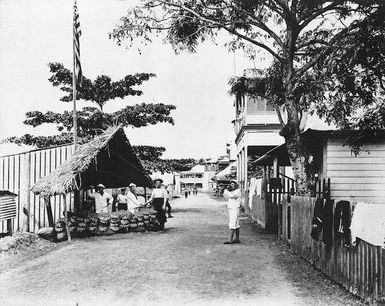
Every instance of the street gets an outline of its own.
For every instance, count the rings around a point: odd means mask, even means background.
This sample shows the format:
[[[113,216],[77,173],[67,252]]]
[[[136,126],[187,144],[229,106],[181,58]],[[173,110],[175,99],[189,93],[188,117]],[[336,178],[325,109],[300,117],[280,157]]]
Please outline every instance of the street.
[[[273,235],[268,235],[259,230],[244,217],[241,223],[241,244],[227,245],[223,244],[228,234],[225,202],[212,199],[206,194],[173,200],[174,218],[168,220],[166,224],[167,231],[163,233],[158,232],[119,234],[107,237],[94,237],[80,240],[76,239],[71,243],[53,252],[25,263],[23,266],[0,275],[1,305],[186,305],[358,305],[358,302],[308,264],[289,252],[284,246],[280,246]]]

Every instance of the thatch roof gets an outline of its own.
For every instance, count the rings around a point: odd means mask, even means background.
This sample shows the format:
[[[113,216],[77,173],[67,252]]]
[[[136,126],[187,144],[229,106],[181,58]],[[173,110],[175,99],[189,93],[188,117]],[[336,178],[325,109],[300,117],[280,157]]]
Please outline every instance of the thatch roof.
[[[103,184],[108,188],[114,188],[126,186],[130,183],[134,183],[139,186],[148,187],[152,187],[153,183],[140,161],[134,152],[126,136],[122,127],[111,127],[88,143],[79,146],[73,156],[58,168],[38,181],[31,189],[36,194],[40,194],[46,196],[65,193],[92,185]]]

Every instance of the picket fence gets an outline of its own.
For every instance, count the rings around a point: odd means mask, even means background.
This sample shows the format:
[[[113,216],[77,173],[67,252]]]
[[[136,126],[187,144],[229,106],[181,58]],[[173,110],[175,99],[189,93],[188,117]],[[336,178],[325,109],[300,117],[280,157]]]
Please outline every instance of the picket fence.
[[[325,245],[324,243],[314,241],[310,235],[311,231],[313,214],[316,198],[292,196],[290,203],[283,197],[281,207],[282,214],[279,238],[289,244],[292,249],[302,257],[352,293],[362,298],[367,301],[385,301],[385,251],[382,247],[372,245],[362,240],[358,239],[356,246],[348,248],[344,246],[342,240],[334,240],[333,245]]]
[[[73,145],[66,145],[45,149],[39,149],[17,154],[4,156],[0,156],[0,190],[8,190],[16,194],[17,213],[16,218],[12,220],[12,224],[13,232],[25,228],[25,221],[29,220],[29,231],[34,232],[43,227],[48,226],[48,220],[45,201],[42,197],[34,195],[30,190],[34,183],[54,170],[67,160],[72,155],[73,149]],[[64,200],[62,196],[55,196],[50,199],[54,221],[63,216],[64,208]],[[74,207],[73,194],[68,194],[66,202],[68,211],[73,211]],[[7,233],[7,221],[0,221],[0,233]]]
[[[280,230],[281,218],[281,207],[280,205],[283,198],[290,197],[294,191],[294,181],[286,176],[280,173],[278,181],[277,179],[273,185],[266,177],[260,180],[261,187],[261,194],[252,196],[250,204],[249,193],[245,192],[246,202],[246,210],[250,217],[270,233],[276,234]]]
[[[256,222],[263,228],[267,230],[270,233],[276,234],[278,230],[278,206],[274,203],[275,197],[270,193],[266,193],[262,195],[253,195],[252,200],[251,206],[247,201],[246,209],[246,213]],[[244,196],[248,199],[250,197],[247,191]]]

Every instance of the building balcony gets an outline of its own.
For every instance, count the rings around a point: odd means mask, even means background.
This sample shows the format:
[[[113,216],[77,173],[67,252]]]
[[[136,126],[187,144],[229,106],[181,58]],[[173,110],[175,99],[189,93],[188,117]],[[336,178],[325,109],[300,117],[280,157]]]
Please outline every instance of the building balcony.
[[[280,124],[276,113],[274,112],[261,112],[258,114],[248,114],[244,113],[242,114],[233,121],[233,126],[235,134],[238,135],[241,130],[243,126],[266,126],[270,125],[275,126],[279,124]]]

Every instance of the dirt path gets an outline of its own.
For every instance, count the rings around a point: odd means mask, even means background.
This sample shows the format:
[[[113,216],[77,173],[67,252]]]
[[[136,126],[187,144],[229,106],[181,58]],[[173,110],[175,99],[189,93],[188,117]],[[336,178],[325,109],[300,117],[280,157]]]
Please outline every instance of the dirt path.
[[[349,295],[316,272],[306,263],[289,253],[276,242],[273,236],[262,233],[246,221],[242,223],[241,235],[242,245],[223,245],[223,241],[227,239],[227,218],[224,203],[210,199],[207,195],[202,194],[195,197],[175,200],[172,204],[175,209],[174,218],[168,220],[166,233],[138,233],[120,234],[108,237],[96,237],[80,240],[39,258],[33,260],[18,268],[0,275],[0,305],[181,305],[347,305],[356,303]]]

